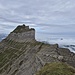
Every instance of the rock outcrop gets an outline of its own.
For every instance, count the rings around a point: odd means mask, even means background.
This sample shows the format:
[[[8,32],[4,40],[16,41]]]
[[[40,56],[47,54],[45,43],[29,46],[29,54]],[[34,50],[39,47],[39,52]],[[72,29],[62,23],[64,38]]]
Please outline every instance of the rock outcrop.
[[[29,27],[30,26],[26,26],[23,24],[22,26],[20,25],[13,31],[9,34],[7,38],[8,40],[12,40],[18,42],[28,42],[36,40],[35,39],[35,29],[31,28],[30,30]]]
[[[29,27],[27,26],[22,25],[24,26],[18,26],[14,31],[9,34],[7,38],[6,38],[0,42],[0,75],[35,75],[36,72],[47,63],[54,62],[63,62],[67,63],[72,66],[75,67],[75,63],[74,65],[75,59],[75,54],[70,52],[68,49],[63,48],[59,48],[57,44],[54,45],[42,43],[43,42],[39,42],[35,40],[35,29],[29,29]]]

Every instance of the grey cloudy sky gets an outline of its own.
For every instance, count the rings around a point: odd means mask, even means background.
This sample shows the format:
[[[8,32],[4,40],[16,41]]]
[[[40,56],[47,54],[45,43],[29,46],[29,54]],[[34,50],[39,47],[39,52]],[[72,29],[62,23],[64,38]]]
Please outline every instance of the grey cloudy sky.
[[[69,35],[74,35],[75,31],[75,0],[0,0],[0,33],[8,33],[14,29],[18,24],[22,24],[24,23],[28,25],[30,25],[30,27],[35,27],[35,28],[37,32],[37,34],[36,32],[37,36],[42,34],[45,36],[44,34],[56,34],[56,33],[60,35],[61,34],[67,35],[71,36]]]

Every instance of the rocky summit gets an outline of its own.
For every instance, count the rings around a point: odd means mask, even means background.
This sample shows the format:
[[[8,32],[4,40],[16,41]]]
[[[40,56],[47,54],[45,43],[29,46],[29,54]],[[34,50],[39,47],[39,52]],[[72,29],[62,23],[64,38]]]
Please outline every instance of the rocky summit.
[[[61,62],[69,64],[71,66],[75,67],[75,54],[69,51],[71,50],[64,48],[59,48],[58,44],[54,44],[54,45],[41,42],[35,40],[35,29],[31,28],[28,27],[30,26],[25,26],[24,24],[22,25],[17,26],[17,28],[10,33],[7,37],[0,42],[0,75],[36,75],[36,72],[40,70],[45,64],[55,62]]]
[[[26,42],[35,41],[35,29],[31,28],[30,30],[29,26],[25,26],[24,24],[22,25],[17,26],[17,28],[10,33],[7,38],[8,40],[12,40],[18,42]]]

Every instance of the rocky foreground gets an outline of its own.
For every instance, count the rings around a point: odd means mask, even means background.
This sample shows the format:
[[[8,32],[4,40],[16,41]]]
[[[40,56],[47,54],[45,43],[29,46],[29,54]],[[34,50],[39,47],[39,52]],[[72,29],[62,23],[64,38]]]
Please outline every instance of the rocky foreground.
[[[30,28],[32,29],[30,29],[28,26],[22,25],[23,26],[19,26],[13,31],[3,40],[0,43],[0,75],[35,75],[37,71],[38,71],[47,63],[56,62],[60,62],[67,63],[72,66],[75,67],[75,54],[69,51],[69,49],[63,48],[59,48],[58,44],[50,45],[52,44],[46,44],[42,42],[39,42],[35,40],[35,29]]]

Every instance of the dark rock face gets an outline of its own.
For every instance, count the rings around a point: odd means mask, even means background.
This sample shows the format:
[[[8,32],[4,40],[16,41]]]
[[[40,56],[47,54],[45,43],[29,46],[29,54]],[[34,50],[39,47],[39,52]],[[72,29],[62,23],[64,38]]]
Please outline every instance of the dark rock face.
[[[25,26],[24,24],[22,25],[17,26],[17,28],[12,32],[16,33],[20,33],[29,31],[34,30],[36,29],[31,28],[30,30],[29,26]]]
[[[75,67],[75,63],[74,65],[75,59],[75,54],[70,52],[68,49],[63,48],[59,48],[58,45],[58,44],[53,45],[47,44],[41,42],[35,41],[35,30],[33,29],[29,29],[29,27],[25,28],[27,27],[24,25],[22,26],[17,27],[17,29],[10,33],[6,39],[5,39],[1,42],[0,43],[0,75],[35,75],[36,72],[47,63],[54,62],[64,62],[69,64],[74,67]],[[18,28],[19,30],[19,31],[17,30]]]

